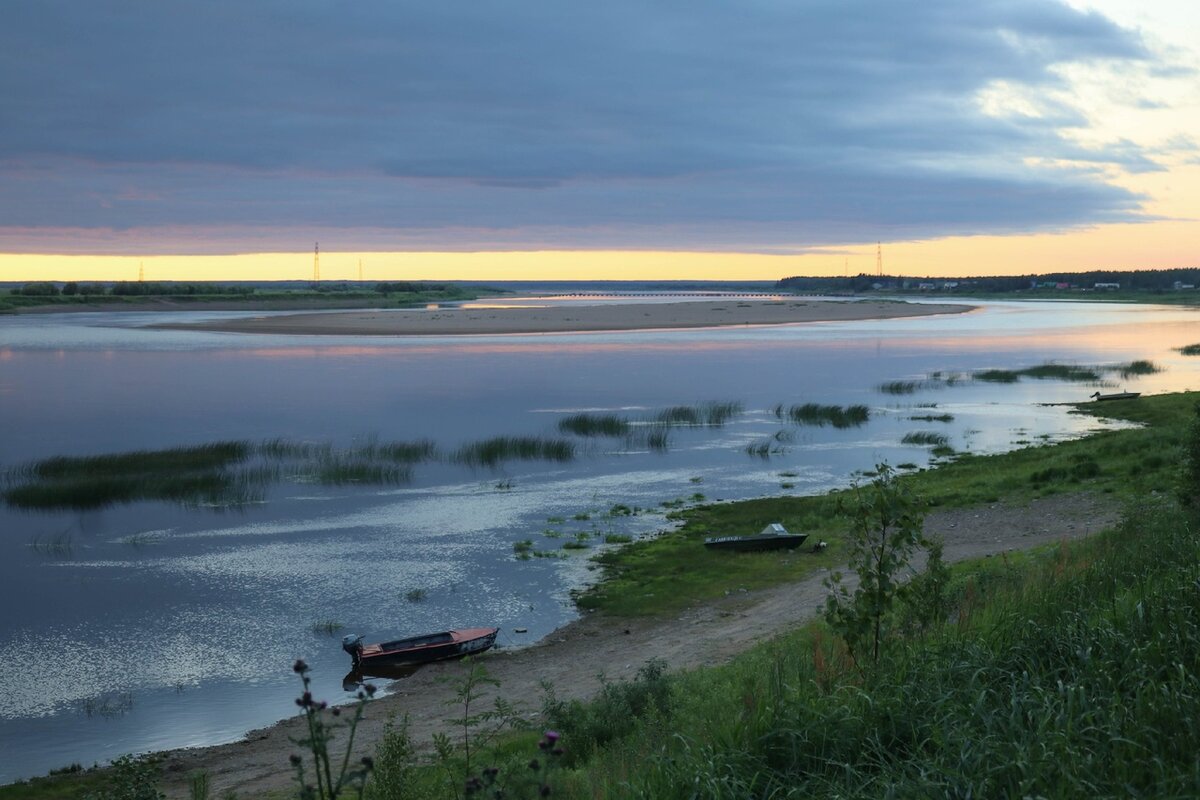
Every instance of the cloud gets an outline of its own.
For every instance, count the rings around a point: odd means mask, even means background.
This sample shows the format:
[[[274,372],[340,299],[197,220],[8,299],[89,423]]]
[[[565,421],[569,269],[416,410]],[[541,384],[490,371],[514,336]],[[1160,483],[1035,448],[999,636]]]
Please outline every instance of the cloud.
[[[1023,96],[1069,92],[1059,65],[1154,60],[1137,36],[1100,16],[1042,0],[788,2],[761,0],[722,4],[615,1],[592,4],[523,0],[490,3],[288,0],[232,2],[42,0],[8,9],[0,38],[0,220],[0,249],[17,250],[33,230],[67,229],[112,243],[112,231],[139,231],[173,252],[205,251],[203,232],[230,226],[230,248],[295,249],[297,230],[339,230],[351,250],[356,238],[455,250],[503,241],[505,246],[797,249],[831,242],[1055,229],[1137,217],[1139,197],[1109,184],[1089,164],[1148,171],[1156,165],[1128,142],[1083,151],[1059,132],[1086,119],[1068,103],[1041,104],[1034,115],[991,114],[980,99],[999,86],[1019,87]],[[1083,164],[1076,170],[1040,168],[1053,161]]]

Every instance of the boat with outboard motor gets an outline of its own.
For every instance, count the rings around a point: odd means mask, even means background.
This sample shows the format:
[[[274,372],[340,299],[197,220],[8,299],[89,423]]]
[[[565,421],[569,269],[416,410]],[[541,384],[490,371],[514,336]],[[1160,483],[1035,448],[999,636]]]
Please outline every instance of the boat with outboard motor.
[[[342,647],[353,657],[355,667],[365,671],[371,667],[397,667],[421,664],[471,655],[483,652],[493,647],[499,628],[469,628],[427,634],[381,643],[363,644],[361,635],[348,635],[343,638]]]

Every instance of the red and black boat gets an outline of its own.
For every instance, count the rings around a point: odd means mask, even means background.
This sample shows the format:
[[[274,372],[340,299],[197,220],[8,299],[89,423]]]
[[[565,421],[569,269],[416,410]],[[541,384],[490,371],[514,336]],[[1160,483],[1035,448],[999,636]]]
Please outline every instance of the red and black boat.
[[[493,647],[499,628],[470,628],[428,634],[382,643],[362,644],[362,636],[345,636],[341,645],[353,658],[355,668],[367,672],[372,667],[400,667],[456,658],[483,652]]]

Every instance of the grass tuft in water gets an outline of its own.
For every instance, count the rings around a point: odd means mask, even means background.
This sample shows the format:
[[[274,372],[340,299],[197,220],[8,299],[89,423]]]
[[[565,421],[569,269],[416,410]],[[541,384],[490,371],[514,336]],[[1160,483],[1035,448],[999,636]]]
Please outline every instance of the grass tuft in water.
[[[947,438],[944,434],[928,431],[916,431],[905,434],[901,440],[903,444],[919,445],[924,446],[946,446],[948,442]]]
[[[526,460],[571,461],[575,456],[575,446],[571,441],[528,436],[521,437],[497,437],[465,445],[453,455],[452,461],[473,466],[493,466],[511,460]]]
[[[579,436],[590,437],[604,436],[611,437],[619,437],[627,435],[630,430],[630,424],[628,420],[614,415],[601,415],[585,413],[577,413],[559,420],[558,425],[559,432],[575,434]]]
[[[1200,343],[1195,344],[1191,344],[1176,348],[1177,352],[1187,356],[1200,356]]]
[[[1163,369],[1149,360],[1136,360],[1128,363],[1116,365],[1114,368],[1122,378],[1160,373]]]
[[[796,424],[823,426],[828,424],[836,428],[847,428],[861,426],[869,420],[870,412],[868,407],[864,405],[855,405],[847,406],[808,403],[800,405],[794,405],[787,409],[787,417]]]
[[[669,426],[695,426],[718,427],[722,426],[743,410],[743,405],[739,402],[711,402],[692,406],[676,406],[665,409],[659,412],[654,419],[658,423]]]
[[[894,395],[906,395],[915,393],[924,386],[924,381],[908,380],[896,380],[883,383],[877,386],[877,390],[882,393]]]

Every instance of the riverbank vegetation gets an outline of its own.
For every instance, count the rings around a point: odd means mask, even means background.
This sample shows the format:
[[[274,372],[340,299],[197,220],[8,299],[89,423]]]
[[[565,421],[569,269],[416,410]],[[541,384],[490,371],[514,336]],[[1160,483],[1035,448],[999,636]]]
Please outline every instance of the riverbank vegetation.
[[[578,606],[622,617],[674,613],[692,604],[728,594],[801,578],[842,559],[847,524],[836,510],[847,489],[816,496],[782,496],[704,506],[672,512],[679,528],[596,556],[605,578],[577,596]],[[1001,454],[982,456],[959,453],[936,469],[910,471],[897,480],[933,507],[959,508],[1004,501],[1022,502],[1063,492],[1086,491],[1127,499],[1167,491],[1175,485],[1181,443],[1185,439],[1192,409],[1200,394],[1184,393],[1099,404],[1081,404],[1078,412],[1141,423],[1144,427],[1105,431],[1078,440],[1028,447]],[[771,522],[782,522],[788,530],[808,533],[811,541],[825,540],[829,545],[820,554],[748,554],[733,560],[705,550],[700,544],[706,536],[746,535]],[[917,444],[932,444],[940,434],[929,432]]]

